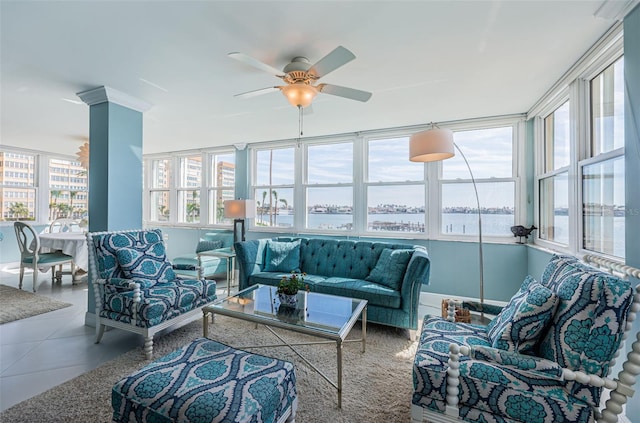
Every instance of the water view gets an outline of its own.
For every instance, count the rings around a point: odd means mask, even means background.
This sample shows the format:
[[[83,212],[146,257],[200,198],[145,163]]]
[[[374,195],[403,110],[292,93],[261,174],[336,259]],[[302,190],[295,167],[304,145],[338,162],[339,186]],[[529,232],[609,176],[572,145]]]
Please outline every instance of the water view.
[[[383,214],[368,214],[368,231],[403,232],[416,233],[424,232],[424,213],[387,213]],[[441,230],[443,234],[457,235],[459,234],[478,235],[478,215],[473,213],[443,213]],[[353,214],[339,213],[308,213],[307,228],[329,230],[351,230],[353,222]],[[483,236],[513,237],[510,227],[515,225],[513,214],[506,214],[482,213],[482,220]],[[615,216],[613,225],[613,255],[624,258],[624,216]],[[568,243],[569,238],[568,231],[568,216],[555,215],[554,240],[559,243],[564,244]],[[294,215],[290,214],[278,214],[275,224],[280,227],[292,227]],[[267,225],[269,225],[268,216],[264,216]],[[259,215],[255,222],[261,221]]]

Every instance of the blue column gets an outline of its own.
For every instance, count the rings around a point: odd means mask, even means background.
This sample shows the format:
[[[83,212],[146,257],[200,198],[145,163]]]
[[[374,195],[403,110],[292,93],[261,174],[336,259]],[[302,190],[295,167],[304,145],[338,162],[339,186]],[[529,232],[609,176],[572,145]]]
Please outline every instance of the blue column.
[[[142,229],[142,191],[143,171],[142,166],[143,124],[142,113],[150,108],[149,104],[107,87],[103,86],[76,94],[90,107],[89,178],[89,232]],[[92,316],[95,310],[93,287],[89,285],[87,323],[93,324]]]

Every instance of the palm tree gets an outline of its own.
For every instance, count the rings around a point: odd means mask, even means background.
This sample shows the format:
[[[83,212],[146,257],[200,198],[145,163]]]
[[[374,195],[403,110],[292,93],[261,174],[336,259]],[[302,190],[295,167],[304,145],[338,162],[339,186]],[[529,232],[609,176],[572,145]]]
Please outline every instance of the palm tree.
[[[188,203],[186,207],[188,217],[192,218],[189,220],[188,218],[188,221],[194,221],[197,216],[199,216],[200,207],[197,201],[198,191],[192,191],[192,202]]]
[[[288,202],[285,198],[281,198],[279,201],[283,204],[283,208],[288,210]]]
[[[21,202],[17,202],[11,204],[8,210],[10,214],[11,214],[13,218],[16,218],[16,220],[23,218],[27,218],[29,214],[29,211],[25,204]]]
[[[61,196],[62,192],[61,190],[52,190],[51,189],[50,194],[53,199],[53,201],[50,205],[50,220],[55,220],[57,217],[57,201],[60,196]]]
[[[70,196],[70,216],[68,216],[72,218],[74,217],[73,214],[74,213],[73,206],[73,201],[76,196],[77,196],[78,192],[79,191],[71,191],[69,192]]]
[[[262,200],[261,217],[261,221],[264,222],[263,216],[264,214],[264,209],[266,206],[266,200],[267,192],[265,191],[263,191],[262,196]]]
[[[273,190],[272,193],[274,200],[275,207],[274,208],[273,222],[273,226],[277,226],[277,220],[278,200],[278,194],[276,190]]]
[[[272,195],[272,191],[271,188],[272,184],[272,180],[273,158],[273,149],[270,149],[269,175],[269,188],[270,186],[269,192],[270,190],[269,195],[270,203],[269,208],[270,222],[270,226],[273,226],[273,222],[272,203],[271,199]]]

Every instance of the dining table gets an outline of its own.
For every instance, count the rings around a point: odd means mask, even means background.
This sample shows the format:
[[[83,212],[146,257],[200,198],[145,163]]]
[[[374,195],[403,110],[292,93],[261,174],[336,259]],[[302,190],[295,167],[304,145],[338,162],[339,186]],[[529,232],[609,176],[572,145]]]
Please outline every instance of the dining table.
[[[39,234],[41,252],[48,252],[57,250],[73,257],[73,264],[71,273],[73,282],[79,281],[85,279],[88,268],[88,251],[86,233],[82,232],[56,232],[52,233],[45,233]]]

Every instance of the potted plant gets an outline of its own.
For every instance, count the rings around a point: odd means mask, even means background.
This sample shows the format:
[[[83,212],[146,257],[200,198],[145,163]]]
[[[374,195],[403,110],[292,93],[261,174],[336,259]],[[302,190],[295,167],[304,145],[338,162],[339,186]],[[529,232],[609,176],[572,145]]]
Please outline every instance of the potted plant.
[[[290,276],[283,276],[277,287],[278,296],[282,305],[295,308],[297,304],[297,294],[299,290],[305,288],[304,279],[305,273],[292,272]]]

